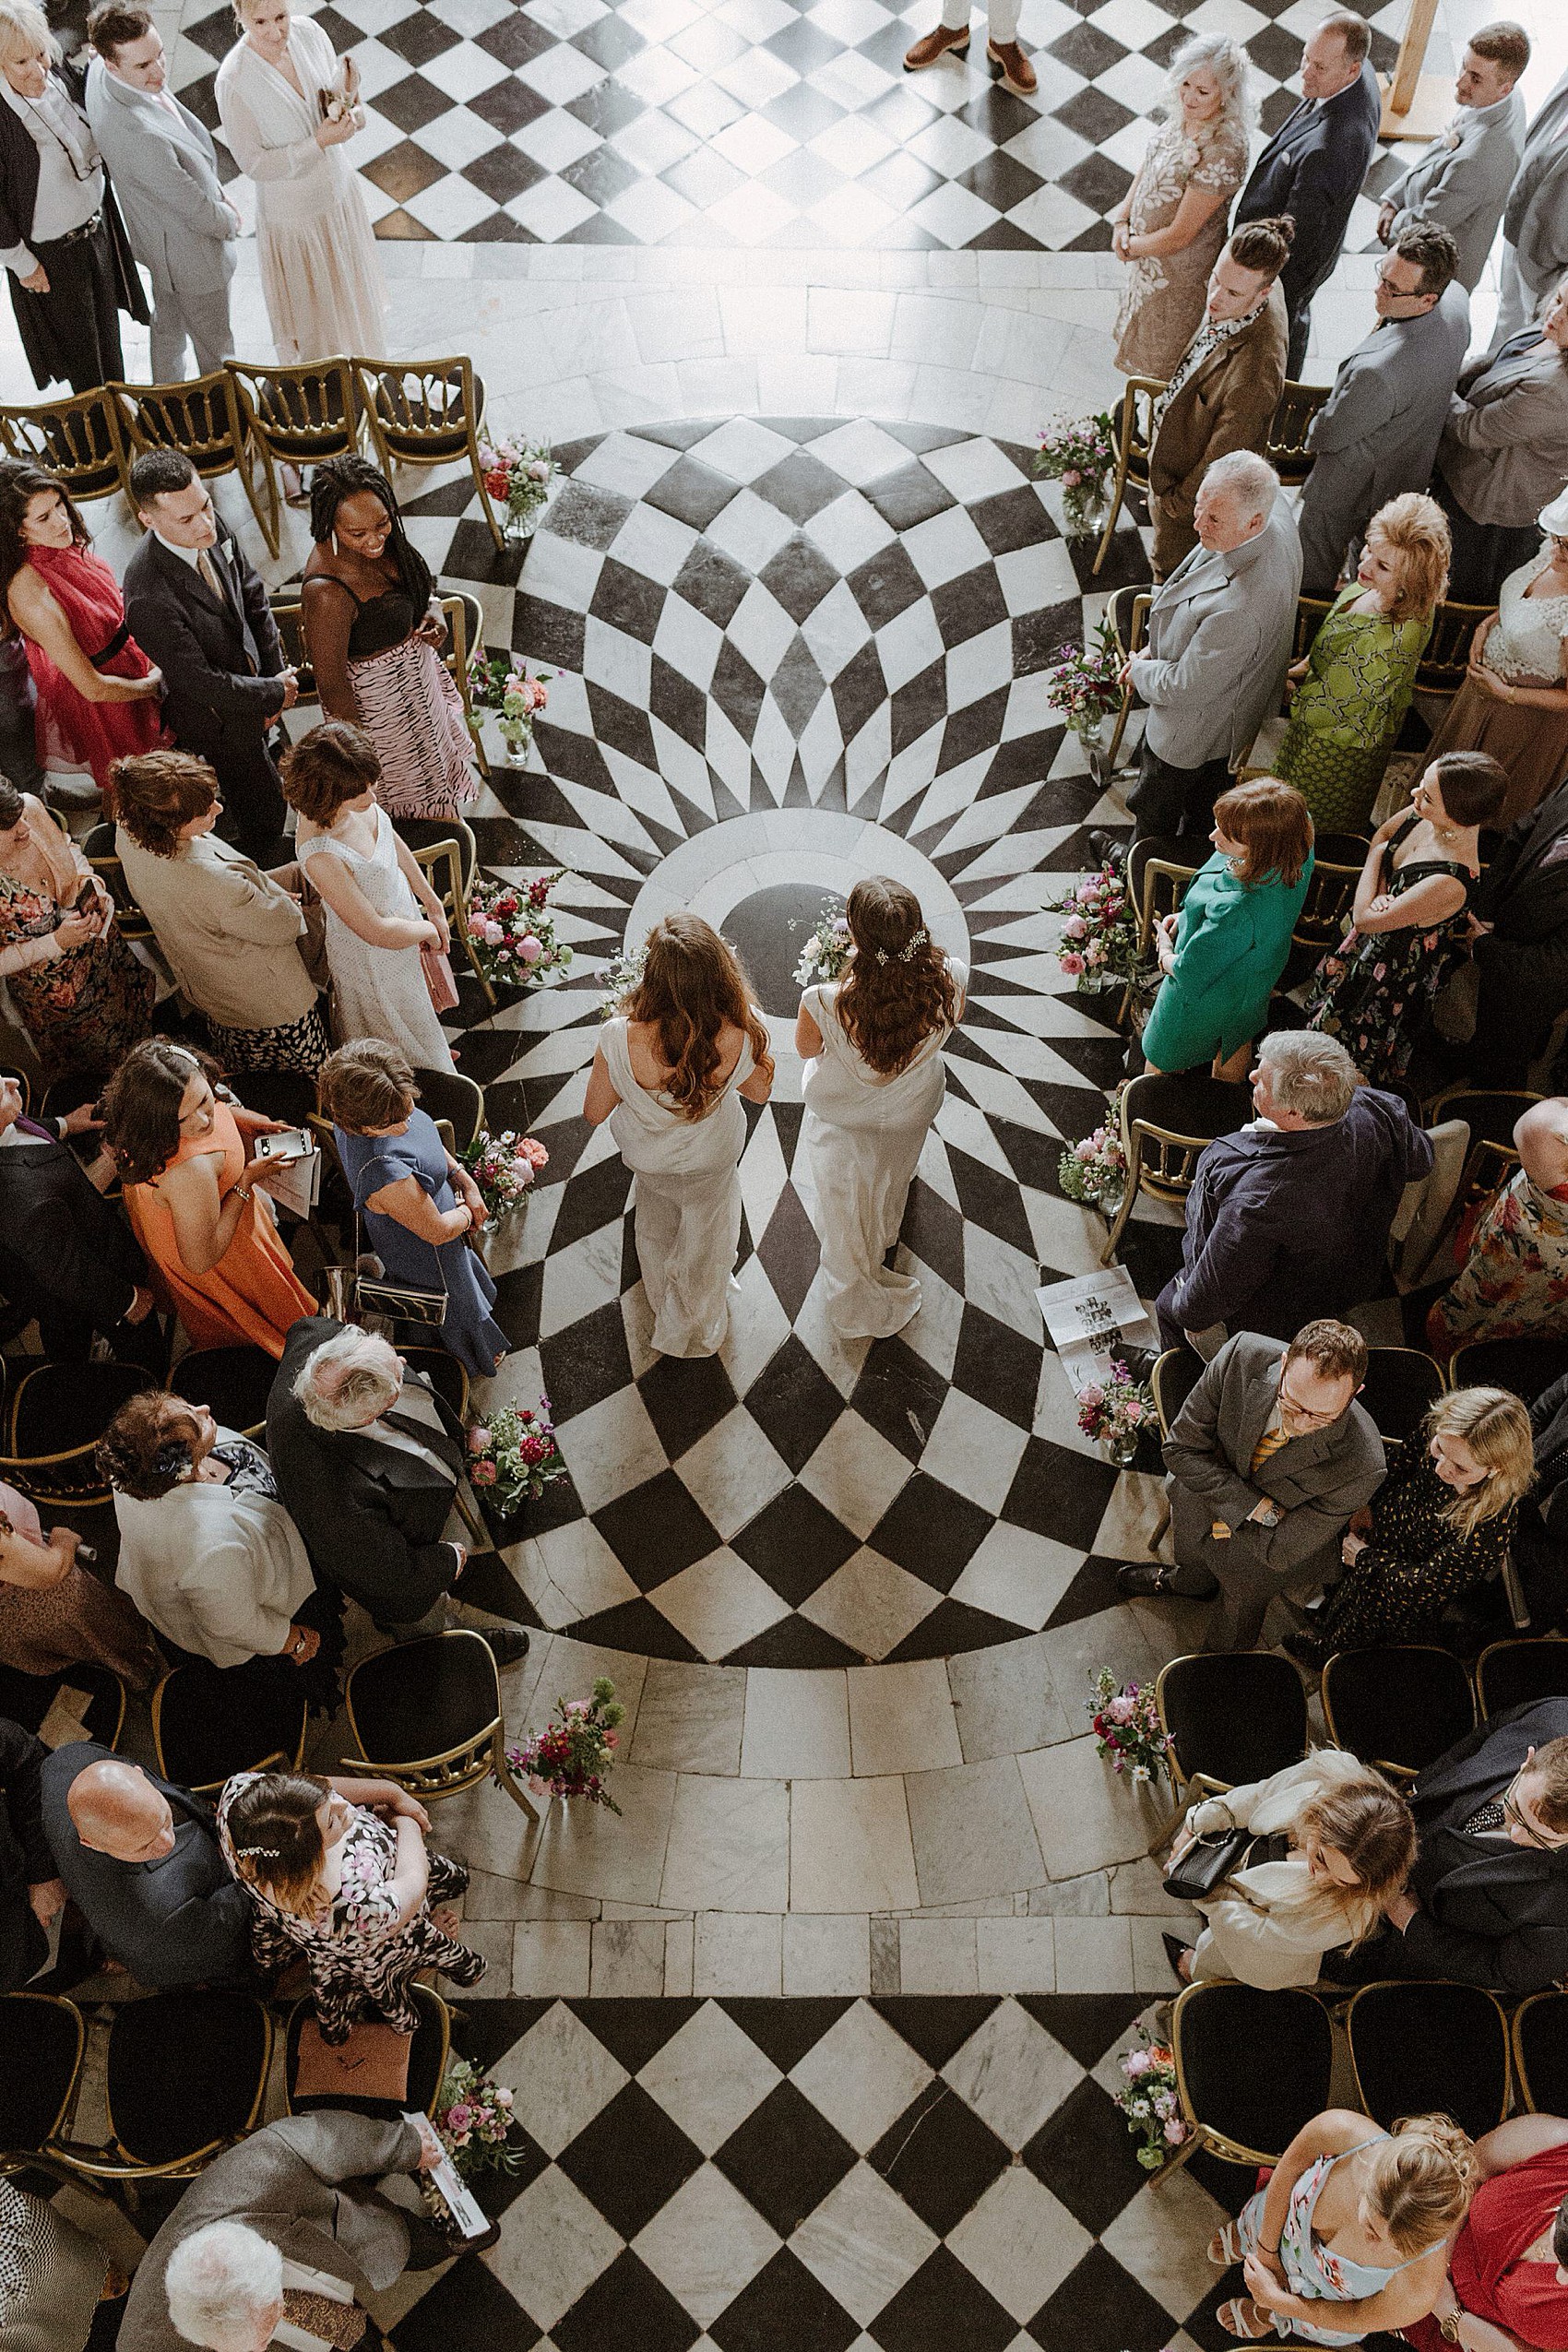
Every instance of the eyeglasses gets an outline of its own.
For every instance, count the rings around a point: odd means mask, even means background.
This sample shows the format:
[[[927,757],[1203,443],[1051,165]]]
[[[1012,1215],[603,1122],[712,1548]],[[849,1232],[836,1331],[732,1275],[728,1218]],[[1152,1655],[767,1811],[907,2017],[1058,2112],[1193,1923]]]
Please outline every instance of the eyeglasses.
[[[1555,1850],[1565,1841],[1562,1835],[1544,1834],[1528,1819],[1516,1800],[1514,1793],[1528,1764],[1522,1764],[1500,1800],[1506,1820],[1519,1830],[1528,1843],[1542,1850]]]
[[[1337,1410],[1316,1410],[1307,1408],[1291,1396],[1282,1373],[1279,1382],[1278,1394],[1281,1406],[1298,1421],[1324,1426],[1340,1417]]]

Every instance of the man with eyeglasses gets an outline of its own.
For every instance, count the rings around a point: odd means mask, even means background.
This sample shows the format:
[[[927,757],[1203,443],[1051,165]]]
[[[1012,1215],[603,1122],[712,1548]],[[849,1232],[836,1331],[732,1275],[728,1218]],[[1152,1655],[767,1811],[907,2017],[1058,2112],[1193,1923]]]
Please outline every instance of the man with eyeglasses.
[[[1341,1983],[1396,1978],[1465,1981],[1514,1996],[1545,1989],[1568,1978],[1568,1698],[1548,1698],[1494,1716],[1425,1770],[1408,1791],[1418,1832],[1418,1853],[1407,1890],[1387,1906],[1385,1930],[1352,1952],[1328,1954],[1324,1972]]]
[[[1123,1566],[1117,1574],[1124,1598],[1218,1598],[1204,1647],[1210,1651],[1251,1650],[1259,1640],[1269,1601],[1287,1588],[1308,1590],[1336,1570],[1342,1530],[1384,1479],[1384,1452],[1371,1417],[1354,1401],[1367,1368],[1366,1343],[1351,1326],[1325,1318],[1305,1324],[1288,1344],[1246,1331],[1230,1337],[1207,1364],[1165,1441],[1175,1562]]]

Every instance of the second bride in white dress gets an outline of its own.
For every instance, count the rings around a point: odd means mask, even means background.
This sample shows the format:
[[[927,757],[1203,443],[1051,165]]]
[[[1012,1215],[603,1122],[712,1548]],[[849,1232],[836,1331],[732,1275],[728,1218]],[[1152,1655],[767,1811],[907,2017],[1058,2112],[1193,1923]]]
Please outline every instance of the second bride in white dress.
[[[843,980],[806,990],[797,1021],[796,1046],[805,1062],[803,1143],[816,1198],[815,1214],[829,1322],[844,1336],[885,1337],[902,1328],[921,1308],[919,1279],[889,1270],[882,1261],[898,1235],[909,1192],[927,1134],[944,1096],[942,1047],[961,1016],[968,972],[932,943],[914,894],[890,879],[876,876],[856,885],[847,905],[853,956]]]
[[[742,1212],[738,1166],[747,1133],[740,1098],[766,1103],[775,1077],[766,1030],[734,952],[705,921],[684,910],[667,915],[649,934],[642,974],[603,1026],[588,1081],[583,1116],[595,1126],[607,1121],[624,1161],[636,1174],[635,1233],[642,1277],[655,1316],[651,1344],[658,1353],[683,1358],[714,1356],[726,1340]]]

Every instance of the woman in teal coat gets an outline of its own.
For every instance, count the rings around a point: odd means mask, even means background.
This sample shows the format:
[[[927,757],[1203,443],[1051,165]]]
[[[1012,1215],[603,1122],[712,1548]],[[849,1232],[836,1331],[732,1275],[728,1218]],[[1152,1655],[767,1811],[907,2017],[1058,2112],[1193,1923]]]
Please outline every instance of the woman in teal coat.
[[[1214,854],[1190,884],[1179,916],[1162,918],[1154,934],[1163,979],[1142,1039],[1146,1065],[1153,1074],[1176,1074],[1208,1062],[1216,1077],[1235,1080],[1244,1077],[1252,1041],[1265,1027],[1270,994],[1284,968],[1313,869],[1313,827],[1306,802],[1297,790],[1271,778],[1233,787],[1215,802]]]

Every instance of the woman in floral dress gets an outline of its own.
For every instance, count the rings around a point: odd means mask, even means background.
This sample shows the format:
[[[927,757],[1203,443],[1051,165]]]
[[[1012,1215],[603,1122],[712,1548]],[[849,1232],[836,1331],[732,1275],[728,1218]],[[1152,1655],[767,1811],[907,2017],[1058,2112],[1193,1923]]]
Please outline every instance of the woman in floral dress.
[[[1374,835],[1354,899],[1351,929],[1317,967],[1306,1000],[1310,1026],[1339,1039],[1367,1082],[1378,1087],[1403,1077],[1423,1017],[1464,951],[1466,921],[1479,872],[1479,829],[1494,819],[1507,790],[1507,778],[1497,763],[1481,754],[1455,753],[1434,759],[1414,790],[1411,805],[1386,821]]]
[[[157,983],[152,970],[138,961],[114,924],[113,903],[83,857],[39,800],[0,777],[0,971],[48,1083],[69,1075],[104,1075],[149,1029]]]
[[[322,2040],[341,2047],[356,2021],[375,2020],[411,2036],[420,2020],[409,1989],[419,1971],[434,1968],[466,1988],[480,1981],[486,1961],[454,1939],[455,1916],[429,1906],[461,1895],[469,1882],[467,1868],[425,1848],[429,1815],[408,1792],[388,1780],[251,1771],[230,1778],[219,1801],[218,1824],[225,1859],[253,1900],[252,1949],[263,1970],[279,1969],[302,1953],[306,1960]]]
[[[1514,1142],[1520,1154],[1521,1167],[1484,1207],[1476,1222],[1461,1272],[1430,1311],[1427,1327],[1429,1348],[1442,1360],[1470,1340],[1555,1336],[1568,1332],[1568,1098],[1557,1097],[1529,1106],[1514,1129]]]
[[[1229,37],[1208,33],[1182,49],[1170,68],[1164,125],[1150,145],[1134,182],[1112,218],[1114,254],[1132,267],[1116,322],[1116,365],[1122,372],[1168,381],[1203,319],[1208,275],[1224,244],[1229,205],[1246,176],[1253,116],[1246,56]]]

